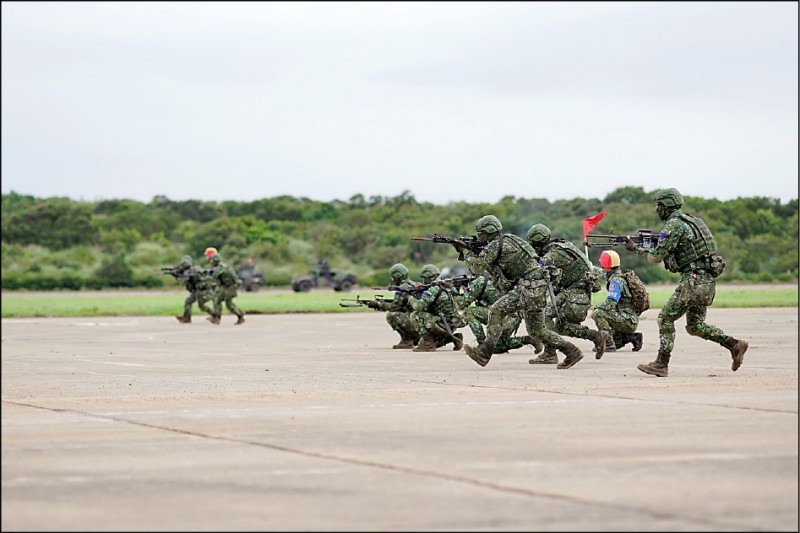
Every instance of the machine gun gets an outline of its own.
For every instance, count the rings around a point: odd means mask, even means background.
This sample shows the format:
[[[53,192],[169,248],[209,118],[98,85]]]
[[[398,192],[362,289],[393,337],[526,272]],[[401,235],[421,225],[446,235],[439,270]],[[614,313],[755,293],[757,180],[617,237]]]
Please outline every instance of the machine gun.
[[[597,234],[587,233],[584,245],[590,247],[612,247],[620,245],[625,245],[629,238],[633,240],[643,248],[653,248],[657,245],[659,238],[659,234],[655,234],[649,229],[639,229],[635,235],[615,235],[611,229],[610,234]],[[606,239],[602,242],[591,242],[590,238]]]
[[[451,244],[459,253],[458,260],[464,261],[464,251],[468,250],[475,254],[479,254],[484,249],[485,245],[476,235],[470,235],[458,237],[452,237],[444,236],[434,233],[431,238],[412,237],[411,240],[420,241],[431,241],[435,243],[440,243]]]
[[[354,299],[342,299],[339,304],[340,307],[358,307],[369,306],[369,302],[376,301],[383,303],[390,304],[394,301],[391,299],[387,299],[382,295],[377,295],[372,299],[362,299],[358,296]],[[344,302],[356,302],[354,303],[342,303]],[[379,309],[375,309],[376,311]]]

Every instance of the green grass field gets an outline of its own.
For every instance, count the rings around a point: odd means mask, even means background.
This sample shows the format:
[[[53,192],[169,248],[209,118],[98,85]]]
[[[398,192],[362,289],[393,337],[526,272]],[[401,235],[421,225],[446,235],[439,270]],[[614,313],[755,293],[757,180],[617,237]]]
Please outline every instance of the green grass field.
[[[161,291],[149,293],[145,292],[105,291],[101,292],[74,292],[41,293],[7,292],[2,293],[2,318],[34,317],[163,316],[182,314],[184,300],[188,293],[179,291],[167,292]],[[356,298],[369,299],[380,293],[390,299],[392,294],[367,289],[348,293],[339,293],[332,291],[314,291],[307,293],[297,293],[282,291],[241,292],[235,301],[243,311],[250,314],[361,312],[375,312],[366,307],[346,308],[338,306],[343,298]],[[713,308],[798,307],[798,286],[761,286],[747,287],[719,285]],[[649,287],[652,308],[660,308],[673,292],[674,286]],[[606,295],[605,290],[593,296],[594,304],[599,303]],[[194,314],[200,313],[195,304]]]

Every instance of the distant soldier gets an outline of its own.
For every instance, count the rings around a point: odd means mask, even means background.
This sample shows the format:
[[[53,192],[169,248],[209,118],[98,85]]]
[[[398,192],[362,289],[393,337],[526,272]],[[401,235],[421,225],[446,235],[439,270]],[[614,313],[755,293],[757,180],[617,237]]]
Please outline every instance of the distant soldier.
[[[562,335],[591,340],[594,344],[594,349],[600,358],[608,345],[612,343],[611,337],[605,332],[592,329],[583,324],[592,305],[592,293],[600,290],[601,286],[599,282],[595,282],[595,273],[592,265],[584,253],[571,242],[561,239],[552,239],[550,230],[545,224],[535,224],[527,231],[527,239],[540,257],[540,263],[553,265],[561,270],[561,276],[553,286],[556,301],[548,303],[546,310],[546,321],[549,328]],[[558,364],[558,359],[555,349],[549,347],[542,356],[528,361],[532,364]]]
[[[675,339],[675,322],[685,314],[687,333],[717,343],[729,350],[732,358],[731,370],[736,371],[741,366],[748,343],[725,334],[719,327],[706,323],[707,307],[713,303],[716,289],[715,278],[721,274],[726,262],[717,252],[717,244],[710,230],[704,221],[698,217],[680,212],[684,200],[678,189],[668,188],[656,192],[653,198],[658,216],[664,223],[655,248],[643,248],[630,238],[626,242],[627,249],[644,257],[651,263],[664,262],[665,269],[681,275],[678,287],[662,308],[658,316],[659,336],[659,349],[657,359],[651,363],[638,365],[639,371],[665,378],[668,374],[668,365]]]
[[[643,334],[637,331],[640,317],[634,307],[633,294],[628,282],[620,269],[620,258],[616,251],[608,250],[601,253],[599,261],[601,266],[606,274],[608,295],[602,302],[593,309],[592,317],[599,330],[606,332],[612,337],[612,346],[605,351],[613,352],[622,347],[629,342],[633,345],[632,351],[639,351],[643,344]],[[600,359],[603,353],[597,351],[596,358]]]
[[[421,337],[417,331],[411,318],[412,308],[409,301],[410,293],[397,291],[394,299],[388,302],[372,300],[368,304],[369,308],[387,311],[386,319],[391,328],[400,335],[400,342],[392,346],[393,349],[413,349]],[[419,283],[409,279],[409,270],[403,263],[396,263],[389,270],[392,286],[410,288]]]
[[[189,296],[185,299],[183,316],[179,315],[175,317],[180,323],[191,323],[192,309],[194,303],[197,302],[198,308],[212,316],[214,311],[205,304],[211,301],[210,288],[210,284],[204,273],[194,265],[191,256],[184,255],[175,272],[180,272],[181,276],[179,280],[189,292]]]
[[[412,351],[419,352],[435,351],[440,347],[452,342],[455,350],[460,350],[463,345],[463,334],[454,331],[465,326],[454,300],[451,291],[444,287],[432,286],[419,293],[413,293],[409,301],[413,311],[411,317],[420,339]],[[423,285],[429,285],[440,276],[440,270],[434,264],[426,264],[420,271]]]
[[[238,294],[237,290],[240,284],[240,282],[233,268],[224,263],[218,253],[214,253],[209,256],[209,261],[212,265],[211,278],[214,282],[212,290],[212,295],[214,306],[213,315],[207,319],[214,324],[220,324],[222,311],[222,306],[223,300],[229,311],[237,316],[236,326],[245,323],[244,314],[236,305],[233,300]]]

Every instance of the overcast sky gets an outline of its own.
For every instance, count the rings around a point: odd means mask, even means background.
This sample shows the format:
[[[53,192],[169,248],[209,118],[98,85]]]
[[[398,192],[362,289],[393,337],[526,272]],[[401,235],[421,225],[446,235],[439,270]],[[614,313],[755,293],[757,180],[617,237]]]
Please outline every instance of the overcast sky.
[[[603,198],[617,187],[678,188],[683,194],[723,200],[758,195],[787,201],[798,196],[798,2],[286,2],[2,2],[2,192],[88,200],[125,198],[148,202],[158,194],[174,200],[253,200],[282,194],[328,201],[362,195],[396,196],[407,190],[420,202],[494,202],[507,195],[528,198]]]

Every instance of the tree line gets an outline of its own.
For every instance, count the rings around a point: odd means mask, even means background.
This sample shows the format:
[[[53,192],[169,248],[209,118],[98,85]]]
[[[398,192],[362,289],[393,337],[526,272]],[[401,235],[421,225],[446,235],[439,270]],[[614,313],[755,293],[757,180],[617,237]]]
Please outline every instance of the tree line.
[[[160,275],[159,267],[174,264],[185,254],[204,264],[203,251],[211,245],[217,248],[225,261],[235,267],[252,258],[269,285],[288,285],[293,277],[306,274],[316,260],[326,257],[335,269],[355,273],[361,285],[386,284],[390,265],[405,262],[413,275],[427,262],[443,267],[457,266],[456,253],[451,246],[410,240],[435,233],[457,236],[473,234],[475,222],[484,214],[494,214],[503,222],[504,230],[522,236],[535,222],[549,226],[554,238],[568,239],[583,249],[582,219],[606,212],[594,231],[600,233],[634,234],[638,229],[659,230],[662,224],[655,213],[651,192],[639,187],[621,187],[601,199],[579,198],[551,201],[541,198],[505,197],[496,203],[453,202],[443,205],[417,201],[408,190],[395,197],[355,195],[345,201],[321,202],[302,197],[281,196],[245,202],[229,201],[174,201],[159,195],[147,203],[124,199],[85,201],[59,197],[39,198],[11,192],[2,196],[2,288],[7,289],[69,289],[119,287],[158,287],[174,285],[173,279]],[[705,219],[729,265],[719,281],[764,282],[793,282],[798,280],[798,203],[759,196],[724,201],[684,195],[683,211]],[[661,265],[651,265],[620,247],[623,268],[633,268],[646,283],[677,282],[677,275],[666,272]],[[589,248],[590,258],[596,265],[601,249]]]

